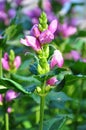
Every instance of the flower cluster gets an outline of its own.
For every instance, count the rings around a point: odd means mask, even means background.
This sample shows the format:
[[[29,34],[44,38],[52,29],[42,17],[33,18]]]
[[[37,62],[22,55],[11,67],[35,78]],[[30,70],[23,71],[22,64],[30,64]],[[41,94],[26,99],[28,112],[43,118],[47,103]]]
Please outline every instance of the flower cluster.
[[[2,65],[5,70],[12,72],[16,72],[16,71],[19,67],[21,63],[21,59],[20,56],[16,56],[16,58],[13,50],[12,51],[11,49],[10,54],[9,56],[8,53],[5,53],[3,58],[2,59]]]
[[[21,39],[21,43],[27,46],[33,47],[32,48],[36,51],[40,51],[43,44],[46,44],[51,42],[54,38],[54,32],[56,31],[57,27],[57,20],[53,20],[48,27],[48,29],[41,32],[39,29],[38,25],[36,24],[32,27],[31,32],[31,36],[26,36],[25,39]]]

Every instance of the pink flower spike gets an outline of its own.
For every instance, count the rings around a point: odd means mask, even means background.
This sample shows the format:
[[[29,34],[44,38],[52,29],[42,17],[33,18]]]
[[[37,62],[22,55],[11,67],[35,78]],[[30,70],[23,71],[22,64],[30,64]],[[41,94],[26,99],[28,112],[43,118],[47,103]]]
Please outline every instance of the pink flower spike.
[[[53,77],[47,80],[47,84],[51,86],[55,85],[55,84],[58,80],[55,78],[57,77]]]
[[[31,35],[36,36],[34,37],[39,37],[40,33],[40,29],[39,31],[38,26],[36,23],[32,28],[31,31]]]
[[[21,64],[21,57],[20,56],[16,56],[16,58],[14,60],[14,64],[17,69],[18,69]]]
[[[52,34],[50,30],[46,30],[40,34],[39,39],[40,43],[43,44],[50,43],[54,38],[53,32]]]
[[[56,30],[57,28],[57,23],[58,23],[56,19],[52,21],[49,26],[48,28],[53,34]]]
[[[26,39],[28,46],[32,47],[35,51],[39,51],[41,49],[39,41],[34,37],[32,36],[26,36]]]
[[[6,94],[5,98],[7,102],[11,101],[19,96],[19,93],[17,93],[13,90],[8,90],[6,93]]]
[[[50,63],[50,68],[52,69],[56,64],[58,67],[62,67],[64,62],[61,52],[59,50],[55,50]]]

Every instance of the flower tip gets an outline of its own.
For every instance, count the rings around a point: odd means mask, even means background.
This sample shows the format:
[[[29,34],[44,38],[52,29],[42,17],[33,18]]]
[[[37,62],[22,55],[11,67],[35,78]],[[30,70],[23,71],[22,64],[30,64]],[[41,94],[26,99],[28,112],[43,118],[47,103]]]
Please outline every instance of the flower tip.
[[[21,57],[20,56],[16,56],[15,61],[14,59],[14,64],[17,69],[18,69],[21,64]]]
[[[50,24],[48,28],[49,28],[49,30],[53,33],[56,31],[58,23],[57,19],[54,19]]]
[[[26,39],[21,38],[20,41],[21,44],[28,46]]]

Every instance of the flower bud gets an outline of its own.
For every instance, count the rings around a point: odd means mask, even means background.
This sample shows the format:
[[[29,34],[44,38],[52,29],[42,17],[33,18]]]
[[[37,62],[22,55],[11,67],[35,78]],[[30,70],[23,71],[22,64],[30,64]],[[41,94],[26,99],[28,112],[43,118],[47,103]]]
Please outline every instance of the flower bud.
[[[52,69],[56,64],[58,67],[62,67],[64,62],[61,52],[59,50],[55,50],[50,63],[50,68]]]
[[[36,24],[32,27],[31,31],[31,35],[32,35],[38,38],[40,34],[40,32],[38,28],[38,25]]]
[[[41,88],[39,87],[37,87],[36,90],[37,93],[40,93],[41,92]]]
[[[15,57],[15,54],[13,50],[10,50],[9,60],[12,61],[14,61]]]
[[[19,95],[19,93],[18,93],[13,90],[8,90],[6,93],[6,94],[5,98],[7,102],[9,102],[18,97]]]
[[[56,77],[53,77],[47,80],[47,84],[51,86],[54,86],[55,84],[58,80],[57,81]]]
[[[12,108],[10,107],[9,108],[8,106],[7,111],[9,114],[12,112]]]

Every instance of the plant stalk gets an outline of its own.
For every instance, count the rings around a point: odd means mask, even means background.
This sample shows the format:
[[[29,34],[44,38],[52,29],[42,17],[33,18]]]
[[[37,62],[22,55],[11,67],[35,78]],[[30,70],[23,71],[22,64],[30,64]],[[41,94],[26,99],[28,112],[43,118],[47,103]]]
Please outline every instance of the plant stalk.
[[[41,0],[39,0],[38,4],[41,9],[43,9],[43,1]]]
[[[43,130],[43,125],[44,113],[44,108],[45,98],[46,97],[42,96],[39,98],[41,99],[40,104],[40,129],[38,130]]]
[[[44,84],[42,88],[42,96],[40,96],[40,126],[39,130],[43,130],[43,125],[44,113],[45,100],[45,94],[44,96],[45,92],[45,81]]]
[[[9,115],[6,111],[5,116],[5,130],[9,130]]]

